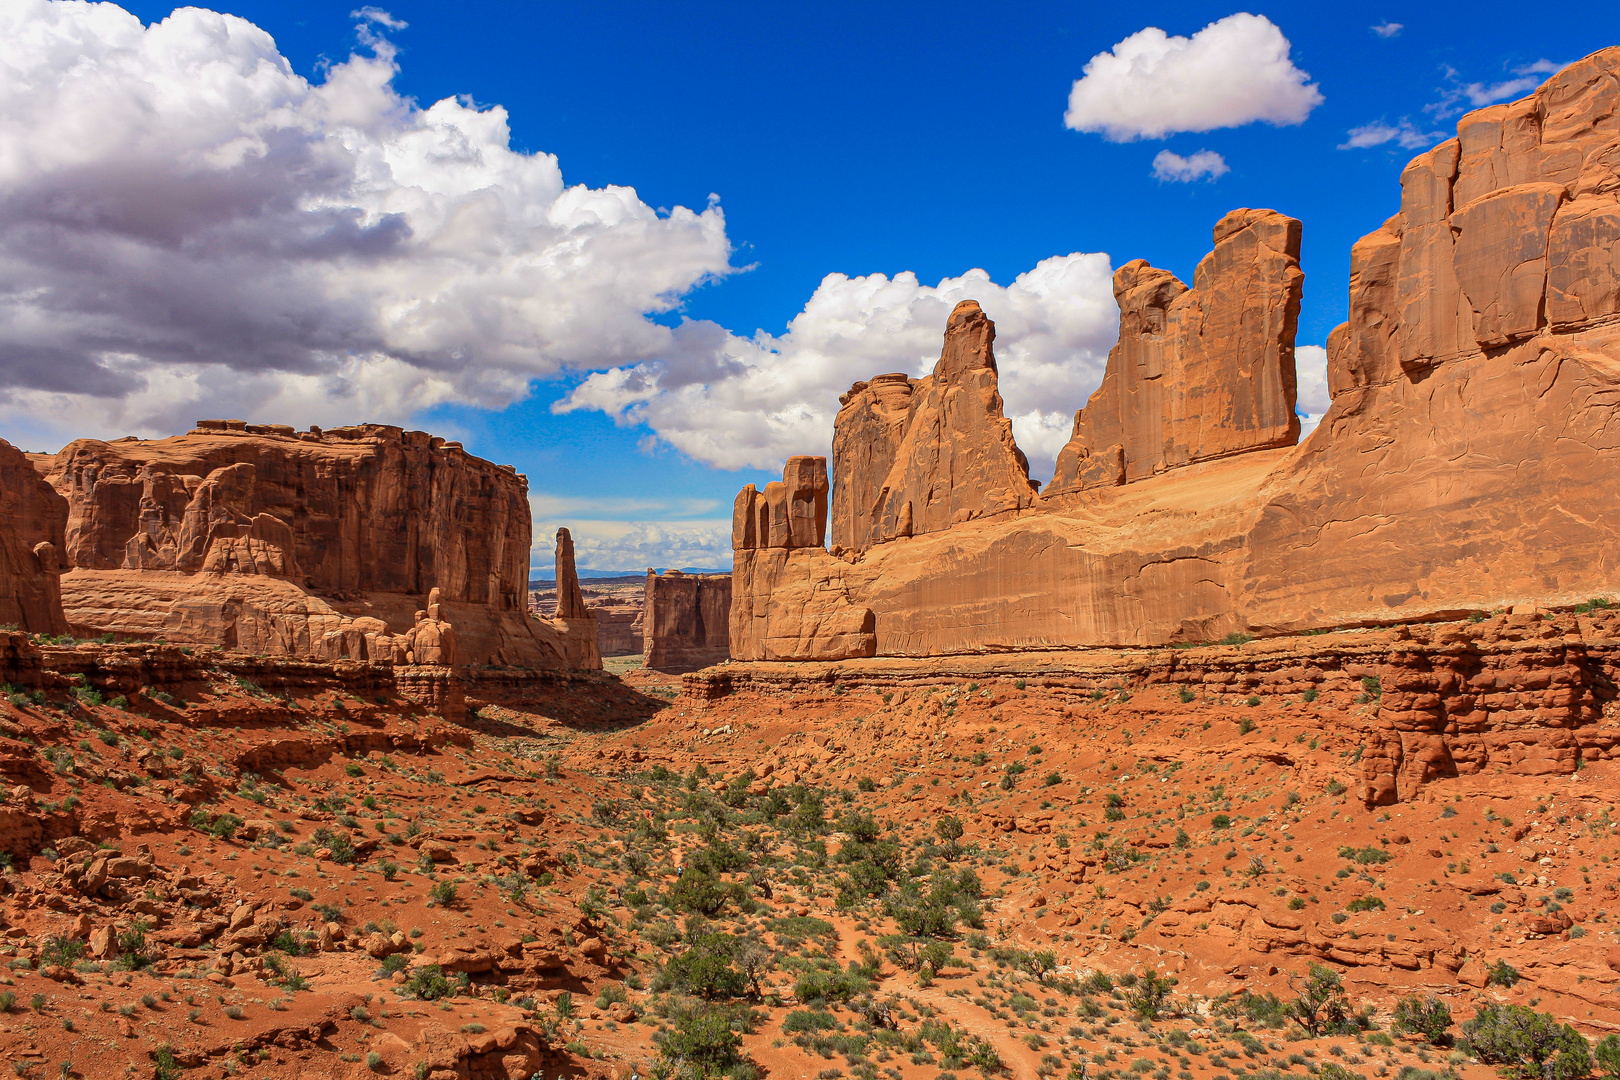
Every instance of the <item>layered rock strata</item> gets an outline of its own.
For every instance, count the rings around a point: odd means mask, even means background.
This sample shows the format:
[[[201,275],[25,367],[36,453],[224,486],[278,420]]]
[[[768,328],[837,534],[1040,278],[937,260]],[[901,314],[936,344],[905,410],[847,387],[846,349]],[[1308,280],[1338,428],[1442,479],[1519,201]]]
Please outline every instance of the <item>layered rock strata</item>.
[[[1583,762],[1620,756],[1620,734],[1604,715],[1620,684],[1620,607],[1581,615],[1531,612],[1485,619],[1272,639],[1236,646],[1122,651],[1030,652],[928,659],[876,658],[812,664],[737,663],[685,676],[684,697],[695,706],[737,693],[777,694],[819,688],[902,690],[923,686],[1019,683],[1037,688],[1048,701],[1092,702],[1097,695],[1167,685],[1217,697],[1280,696],[1307,693],[1362,692],[1367,707],[1343,720],[1364,748],[1354,767],[1361,798],[1373,805],[1410,800],[1437,778],[1486,774],[1555,775],[1571,773]]]
[[[1423,620],[1532,603],[1567,604],[1616,591],[1620,546],[1612,495],[1620,480],[1620,49],[1604,50],[1563,70],[1525,100],[1464,116],[1456,138],[1417,158],[1402,176],[1401,212],[1353,249],[1349,323],[1330,338],[1332,407],[1310,439],[1291,447],[1291,331],[1297,245],[1289,219],[1254,210],[1226,218],[1216,244],[1242,243],[1194,277],[1203,334],[1180,333],[1177,356],[1142,341],[1116,349],[1118,379],[1084,410],[1122,401],[1126,355],[1153,356],[1184,383],[1147,388],[1113,429],[1079,423],[1092,459],[1120,445],[1116,481],[1087,489],[1079,468],[1013,514],[976,516],[935,530],[876,530],[864,551],[763,543],[739,499],[731,651],[740,660],[825,660],[1207,641],[1230,635]],[[1190,303],[1166,280],[1139,263],[1127,274],[1121,333],[1138,335],[1148,312]],[[881,462],[888,444],[876,435],[877,449],[831,471],[864,499],[873,489],[864,462]],[[983,417],[944,411],[941,446],[984,428]],[[1175,410],[1195,390],[1224,422],[1218,431]],[[888,476],[927,474],[903,439]],[[1110,432],[1167,430],[1174,434],[1133,444]],[[1212,366],[1234,385],[1197,383]],[[1125,446],[1145,447],[1134,473]]]
[[[1120,338],[1110,353],[1102,384],[1075,418],[1073,435],[1060,454],[1048,494],[1140,480],[1176,467],[1257,449],[1294,445],[1298,440],[1294,343],[1304,282],[1299,263],[1302,223],[1270,210],[1239,209],[1229,213],[1213,228],[1214,248],[1198,265],[1191,290],[1168,272],[1134,259],[1115,272],[1114,293],[1120,309]]]
[[[526,481],[508,466],[498,467],[464,453],[459,444],[381,424],[300,433],[283,426],[204,420],[188,435],[159,440],[78,441],[35,465],[67,503],[62,603],[76,632],[214,645],[274,655],[381,658],[376,639],[406,632],[431,588],[439,590],[444,620],[457,626],[463,662],[531,667],[589,667],[595,658],[594,627],[575,617],[542,624],[525,613],[530,531]]]
[[[689,672],[723,662],[729,657],[729,625],[731,601],[731,577],[723,574],[699,575],[670,570],[660,574],[650,569],[646,576],[643,663],[645,667],[669,673]]]

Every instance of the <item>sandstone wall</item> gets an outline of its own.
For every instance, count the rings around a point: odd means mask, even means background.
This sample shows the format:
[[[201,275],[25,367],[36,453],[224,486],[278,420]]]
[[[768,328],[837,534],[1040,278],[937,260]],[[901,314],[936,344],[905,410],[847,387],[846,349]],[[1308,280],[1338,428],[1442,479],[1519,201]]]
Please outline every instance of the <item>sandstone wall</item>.
[[[0,516],[0,622],[28,633],[66,634],[68,625],[62,608],[58,559],[62,549],[68,506],[38,475],[27,457],[6,441],[0,439],[0,495],[6,512]]]
[[[592,605],[598,627],[598,647],[603,657],[616,656],[641,655],[644,651],[644,616],[645,606],[644,601],[635,603],[598,602]]]
[[[691,672],[729,659],[729,627],[732,592],[731,575],[690,575],[674,569],[659,574],[649,569],[646,580],[644,615],[644,667],[671,673]]]
[[[880,523],[889,478],[912,415],[911,404],[919,382],[897,372],[874,377],[870,382],[857,382],[840,399],[841,407],[834,424],[833,458],[838,470],[832,481],[830,544],[833,550],[862,551],[877,539],[874,528]]]
[[[463,661],[535,667],[591,666],[595,627],[571,626],[568,618],[542,624],[525,612],[530,533],[526,481],[514,472],[468,455],[455,443],[381,424],[299,433],[288,427],[205,420],[189,435],[159,440],[76,441],[42,465],[48,481],[67,502],[62,603],[78,633],[112,633],[294,656],[348,655],[380,627],[402,634],[435,587],[460,638]]]
[[[1116,271],[1113,290],[1121,312],[1119,341],[1110,353],[1102,384],[1076,416],[1073,436],[1060,454],[1050,493],[1125,483],[1184,465],[1257,449],[1294,445],[1298,440],[1294,343],[1304,278],[1299,266],[1301,222],[1272,211],[1243,209],[1230,212],[1213,228],[1214,248],[1199,264],[1190,290],[1171,274],[1135,259]]]
[[[1532,603],[1565,604],[1620,591],[1620,534],[1611,494],[1620,487],[1620,48],[1608,49],[1561,71],[1528,99],[1464,116],[1457,137],[1418,158],[1403,174],[1401,212],[1353,247],[1349,322],[1329,338],[1333,407],[1310,439],[1293,447],[1291,370],[1298,241],[1291,219],[1249,210],[1225,219],[1192,291],[1140,263],[1122,268],[1122,342],[1109,361],[1114,384],[1098,390],[1076,427],[1093,463],[1119,462],[1112,481],[1089,487],[1071,453],[1057,482],[1014,514],[973,517],[907,537],[878,530],[879,544],[824,549],[759,541],[739,515],[732,655],[745,660],[825,660],[1207,641],[1227,635],[1400,622]],[[1196,293],[1203,358],[1125,396],[1126,357],[1156,364],[1187,353],[1166,348],[1175,313]],[[845,402],[847,445],[864,429],[879,443],[863,462],[881,462],[889,429],[850,406],[873,391],[858,387]],[[832,474],[869,495],[871,466],[833,462]],[[984,412],[943,412],[944,422],[973,427]],[[1194,396],[1220,427],[1192,421]],[[1220,326],[1234,349],[1214,348]],[[890,476],[903,472],[900,446]]]
[[[869,383],[857,383],[841,399],[842,407],[835,422],[833,548],[857,552],[884,540],[941,531],[956,523],[1018,510],[1033,502],[1035,487],[1028,479],[1028,461],[1016,445],[1002,407],[993,348],[995,326],[974,301],[962,301],[948,318],[941,357],[930,375],[916,382],[899,375],[880,375]]]

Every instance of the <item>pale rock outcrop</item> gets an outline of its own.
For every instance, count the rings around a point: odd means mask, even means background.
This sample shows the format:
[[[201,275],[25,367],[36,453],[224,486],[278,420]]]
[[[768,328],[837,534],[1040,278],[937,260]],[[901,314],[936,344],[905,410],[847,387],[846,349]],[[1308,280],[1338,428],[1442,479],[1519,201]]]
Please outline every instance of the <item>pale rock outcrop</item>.
[[[1060,454],[1048,495],[1139,480],[1173,468],[1253,450],[1292,445],[1298,441],[1294,341],[1304,281],[1299,265],[1301,222],[1272,211],[1243,209],[1230,212],[1213,228],[1214,248],[1197,266],[1192,290],[1168,272],[1134,259],[1116,271],[1113,289],[1121,311],[1119,341],[1111,351],[1102,383],[1076,418],[1072,438]]]

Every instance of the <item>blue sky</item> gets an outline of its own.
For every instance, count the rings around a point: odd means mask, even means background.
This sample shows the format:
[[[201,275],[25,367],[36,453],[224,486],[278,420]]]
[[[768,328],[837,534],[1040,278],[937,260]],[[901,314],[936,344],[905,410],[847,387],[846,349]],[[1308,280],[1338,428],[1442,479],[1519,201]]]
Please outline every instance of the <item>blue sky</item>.
[[[119,48],[85,54],[120,79],[165,86],[158,108],[201,109],[184,132],[217,127],[212,146],[160,153],[162,126],[142,144],[95,128],[85,93],[39,94],[40,79],[68,87],[66,67],[37,42],[0,48],[0,144],[90,129],[91,164],[22,153],[0,172],[0,198],[27,207],[30,186],[76,184],[141,218],[106,235],[78,228],[85,252],[110,251],[97,282],[33,253],[61,222],[53,216],[29,244],[0,239],[0,297],[21,290],[14,267],[86,296],[128,289],[118,326],[88,301],[0,306],[10,397],[0,398],[0,435],[31,449],[56,449],[70,435],[164,434],[215,408],[256,421],[302,424],[378,418],[462,437],[470,450],[528,474],[542,542],[557,523],[575,526],[584,566],[725,565],[730,500],[742,484],[767,480],[783,452],[825,450],[838,392],[855,376],[926,367],[952,297],[987,292],[1015,371],[1008,399],[1039,479],[1053,439],[1094,385],[1111,338],[1107,269],[1138,256],[1189,279],[1217,218],[1236,206],[1267,206],[1303,219],[1306,292],[1298,342],[1317,346],[1344,316],[1349,245],[1398,209],[1398,173],[1413,154],[1450,134],[1462,109],[1527,93],[1549,68],[1620,41],[1620,13],[1594,4],[1579,17],[1528,18],[1525,6],[1360,4],[1021,4],[621,5],[391,3],[365,17],[345,3],[234,2],[213,5],[266,31],[292,75],[264,101],[343,74],[356,88],[301,116],[299,131],[317,142],[342,122],[367,132],[414,123],[435,101],[462,97],[453,123],[496,146],[502,136],[477,127],[502,108],[517,157],[491,173],[504,196],[483,218],[469,212],[456,249],[398,246],[385,274],[366,252],[393,242],[378,223],[394,212],[422,240],[426,209],[373,183],[343,189],[356,207],[343,272],[299,277],[325,255],[273,253],[295,210],[253,210],[264,231],[187,216],[194,206],[235,199],[252,185],[154,183],[137,199],[120,190],[170,158],[216,164],[232,145],[230,108],[257,140],[276,104],[232,105],[230,77],[187,79],[187,65],[204,63],[234,25],[189,21],[175,49],[142,52],[127,24],[85,22]],[[1241,10],[1265,17],[1284,38],[1296,84],[1277,84],[1272,118],[1188,132],[1121,140],[1064,126],[1071,90],[1091,59],[1151,26],[1187,38]],[[555,155],[563,185],[632,187],[644,210],[689,209],[646,222],[617,202],[607,214],[588,255],[553,236],[486,257],[466,231],[518,236],[540,183],[523,170],[534,153]],[[383,308],[454,278],[454,297],[379,330],[361,308]],[[543,330],[526,327],[511,297],[514,265],[545,277]],[[335,197],[302,155],[270,184],[312,184],[297,214]],[[210,269],[174,268],[174,299],[162,295],[168,258],[207,249]],[[79,32],[44,0],[20,0],[23,19]],[[196,304],[197,282],[233,275],[253,285]],[[1177,181],[1164,150],[1189,163],[1218,161],[1216,176]],[[1214,36],[1204,54],[1241,76],[1253,57],[1222,54]],[[246,325],[214,311],[235,304],[277,313]],[[145,25],[169,16],[172,5],[124,4]],[[1022,292],[1005,288],[1057,256],[1094,256],[1046,266]],[[1000,291],[969,281],[932,288],[978,268]],[[380,358],[362,371],[345,365],[345,349]],[[426,151],[409,168],[437,168]],[[394,159],[393,185],[411,172]]]

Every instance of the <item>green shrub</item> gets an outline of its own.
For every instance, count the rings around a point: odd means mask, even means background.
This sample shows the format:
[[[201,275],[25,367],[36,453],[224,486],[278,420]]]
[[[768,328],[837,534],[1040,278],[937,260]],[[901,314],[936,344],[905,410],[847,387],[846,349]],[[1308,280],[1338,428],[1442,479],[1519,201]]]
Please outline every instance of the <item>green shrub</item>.
[[[813,970],[802,972],[795,985],[795,995],[802,1002],[845,1002],[871,990],[871,980],[853,964],[850,970],[841,971]]]
[[[1370,846],[1358,850],[1352,846],[1343,846],[1338,849],[1338,857],[1350,860],[1362,865],[1381,864],[1389,861],[1393,856],[1386,850]]]
[[[731,889],[723,882],[706,870],[688,866],[667,891],[666,899],[669,905],[679,911],[712,916],[719,913],[733,894]]]
[[[1175,978],[1161,975],[1150,970],[1138,979],[1127,991],[1126,1003],[1137,1016],[1144,1020],[1157,1020],[1164,1008],[1170,992],[1177,982]]]
[[[677,990],[711,1000],[716,998],[741,996],[746,990],[746,981],[743,974],[733,965],[732,940],[723,935],[710,933],[701,935],[687,951],[671,959],[655,979],[653,987],[655,991]]]
[[[732,1028],[728,1015],[716,1010],[694,1010],[683,1012],[674,1018],[669,1029],[655,1036],[663,1061],[680,1076],[705,1078],[725,1073],[737,1078],[736,1070],[746,1062],[740,1052],[741,1038]]]
[[[1463,1031],[1474,1053],[1483,1061],[1500,1066],[1505,1074],[1532,1080],[1582,1080],[1591,1070],[1591,1053],[1587,1042],[1572,1026],[1559,1024],[1551,1015],[1518,1005],[1498,1005],[1487,1002],[1481,1004],[1475,1016],[1463,1025]]]
[[[1620,1077],[1620,1035],[1610,1034],[1598,1042],[1594,1048],[1593,1055],[1598,1070],[1603,1076],[1611,1078]]]
[[[1376,910],[1385,910],[1385,902],[1378,896],[1364,896],[1355,900],[1350,901],[1347,905],[1347,910],[1354,912],[1364,912]]]
[[[787,1034],[808,1033],[837,1030],[839,1023],[837,1018],[825,1010],[810,1010],[801,1009],[788,1012],[783,1022],[782,1031]]]
[[[1449,1045],[1450,1040],[1448,1030],[1453,1023],[1448,1005],[1439,998],[1432,996],[1423,997],[1412,996],[1401,998],[1397,1003],[1392,1024],[1397,1031],[1421,1036],[1435,1046]]]
[[[155,1064],[154,1080],[181,1080],[182,1070],[174,1055],[172,1048],[167,1042],[157,1047],[152,1056]]]
[[[1500,959],[1487,970],[1487,984],[1506,988],[1510,988],[1520,980],[1521,974],[1505,960]]]
[[[1339,974],[1331,969],[1315,963],[1309,963],[1307,976],[1301,985],[1290,979],[1297,996],[1288,1004],[1292,1017],[1312,1036],[1353,1033],[1359,1026],[1355,1020]]]
[[[122,970],[137,970],[147,967],[152,961],[146,950],[147,945],[145,933],[151,924],[145,919],[136,919],[132,925],[116,935],[116,947],[119,954],[114,966]]]
[[[439,965],[426,965],[412,971],[406,982],[401,986],[401,992],[422,1000],[432,1000],[452,996],[455,992],[456,986],[445,975]]]
[[[70,968],[83,958],[86,950],[86,942],[61,935],[48,937],[42,946],[39,962],[41,967],[54,966]]]

